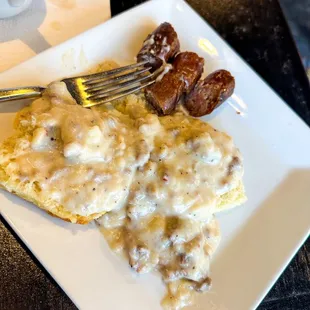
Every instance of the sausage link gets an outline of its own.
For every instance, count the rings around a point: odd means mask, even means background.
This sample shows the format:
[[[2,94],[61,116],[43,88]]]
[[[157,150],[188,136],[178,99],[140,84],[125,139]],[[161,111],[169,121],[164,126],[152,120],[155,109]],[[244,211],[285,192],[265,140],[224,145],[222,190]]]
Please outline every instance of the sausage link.
[[[212,73],[203,80],[198,82],[190,94],[186,96],[184,104],[190,115],[197,117],[209,114],[216,108],[219,106],[228,98],[233,94],[235,86],[235,80],[233,76],[228,71],[224,70],[219,70]]]
[[[157,112],[161,115],[171,114],[175,108],[183,93],[188,93],[195,85],[197,81],[201,76],[204,64],[204,59],[200,57],[195,53],[189,52],[185,52],[177,55],[177,56],[173,62],[173,69],[169,71],[159,80],[154,84],[146,88],[145,92],[147,101],[157,110]]]
[[[204,63],[204,59],[200,57],[194,52],[183,52],[178,54],[173,62],[173,67],[176,72],[181,75],[183,80],[185,84],[184,88],[184,92],[189,94],[194,87],[199,79],[200,79],[203,72]]]
[[[139,62],[147,60],[152,66],[152,71],[154,71],[160,67],[161,67],[164,62],[168,62],[168,60],[172,58],[178,53],[180,49],[180,45],[177,34],[174,29],[170,23],[165,22],[160,25],[154,32],[149,35],[144,42],[142,47],[137,56],[137,61]]]
[[[145,89],[145,95],[148,102],[155,108],[159,115],[164,115],[171,114],[175,108],[182,95],[184,87],[184,81],[180,78],[179,74],[176,74],[172,69],[160,80]]]

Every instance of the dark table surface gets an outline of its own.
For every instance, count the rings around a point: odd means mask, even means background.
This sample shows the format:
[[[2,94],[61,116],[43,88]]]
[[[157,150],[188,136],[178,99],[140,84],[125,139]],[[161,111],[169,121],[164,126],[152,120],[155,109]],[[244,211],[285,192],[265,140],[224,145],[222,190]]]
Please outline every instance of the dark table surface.
[[[281,9],[277,0],[188,0],[189,4],[203,16],[219,33],[303,119],[310,126],[310,88],[300,59]],[[0,216],[0,310],[37,309],[77,309],[70,300],[22,243]],[[261,304],[259,309],[300,310],[310,309],[310,237],[303,246]],[[115,15],[135,5],[144,2],[144,0],[113,0],[111,4],[112,15]],[[310,0],[307,8],[310,9]]]

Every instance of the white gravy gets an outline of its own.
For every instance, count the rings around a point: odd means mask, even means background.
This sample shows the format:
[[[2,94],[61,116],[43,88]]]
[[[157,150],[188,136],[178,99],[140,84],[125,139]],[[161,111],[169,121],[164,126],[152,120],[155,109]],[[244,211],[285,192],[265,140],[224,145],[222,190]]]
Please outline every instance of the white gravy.
[[[160,272],[168,288],[168,293],[163,302],[165,309],[179,309],[191,302],[192,291],[205,291],[210,286],[209,269],[210,259],[220,239],[219,228],[213,215],[219,196],[238,186],[243,173],[242,158],[230,137],[199,120],[186,116],[180,111],[171,116],[159,117],[148,109],[143,96],[132,95],[114,104],[86,109],[76,104],[68,93],[63,83],[53,83],[43,98],[36,101],[22,113],[19,126],[33,130],[33,134],[30,145],[17,153],[15,164],[21,178],[38,182],[45,193],[50,193],[50,197],[75,214],[86,215],[107,211],[98,221],[107,240],[113,249],[124,253],[132,269],[139,273],[144,273],[156,270]]]

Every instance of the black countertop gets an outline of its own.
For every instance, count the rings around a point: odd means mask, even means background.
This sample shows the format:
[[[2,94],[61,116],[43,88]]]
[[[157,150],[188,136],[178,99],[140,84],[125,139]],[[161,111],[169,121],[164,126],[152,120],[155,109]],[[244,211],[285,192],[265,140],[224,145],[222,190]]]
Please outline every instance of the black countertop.
[[[310,126],[310,87],[300,59],[281,9],[277,0],[188,0],[189,4],[203,16],[219,33],[306,122]],[[77,309],[74,305],[34,257],[0,216],[0,309],[6,310],[31,309]],[[282,309],[306,310],[310,308],[310,239],[308,239],[259,307],[260,310]],[[112,0],[111,5],[112,15],[115,15],[133,6],[145,2],[142,0]]]

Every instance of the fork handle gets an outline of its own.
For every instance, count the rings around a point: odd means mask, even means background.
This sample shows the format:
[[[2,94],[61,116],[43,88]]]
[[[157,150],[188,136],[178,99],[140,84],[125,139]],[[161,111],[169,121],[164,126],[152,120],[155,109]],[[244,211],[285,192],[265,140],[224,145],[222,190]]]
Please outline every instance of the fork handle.
[[[4,89],[0,89],[0,103],[3,102],[16,100],[25,99],[35,98],[40,97],[42,93],[45,88],[37,86],[31,87],[23,87]]]

